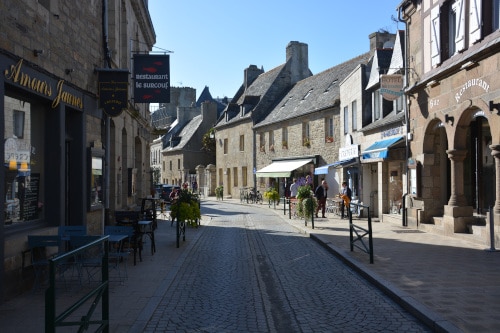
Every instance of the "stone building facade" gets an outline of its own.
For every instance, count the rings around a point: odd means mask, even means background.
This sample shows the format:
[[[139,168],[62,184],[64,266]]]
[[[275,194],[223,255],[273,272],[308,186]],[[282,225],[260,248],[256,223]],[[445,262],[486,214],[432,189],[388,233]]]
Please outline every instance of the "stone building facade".
[[[0,36],[0,65],[2,72],[0,87],[0,113],[2,121],[0,128],[5,144],[1,146],[0,154],[4,156],[4,166],[1,170],[0,196],[6,199],[0,209],[0,255],[3,259],[0,271],[1,299],[9,298],[31,287],[33,280],[33,272],[29,258],[27,235],[55,235],[59,226],[70,225],[85,225],[89,234],[102,234],[104,223],[112,223],[112,210],[134,207],[140,198],[149,194],[149,159],[150,123],[148,105],[131,103],[132,87],[130,83],[126,111],[114,118],[106,117],[99,107],[98,90],[99,69],[129,69],[131,53],[150,51],[155,41],[155,35],[147,7],[147,1],[97,1],[92,3],[73,1],[20,1],[0,2],[0,18],[2,25]],[[109,165],[109,176],[106,180],[105,165]]]
[[[217,181],[218,185],[224,187],[224,195],[235,197],[240,196],[240,189],[246,187],[257,187],[256,170],[257,166],[256,162],[257,156],[261,154],[260,149],[261,142],[257,141],[253,126],[265,118],[276,104],[276,103],[294,84],[311,75],[308,65],[308,49],[307,44],[294,41],[288,44],[286,48],[286,62],[270,71],[265,72],[254,65],[249,66],[245,71],[245,77],[244,82],[226,109],[215,127],[216,133],[217,151],[216,149]]]
[[[215,162],[214,152],[203,150],[202,139],[205,134],[208,133],[215,123],[217,115],[217,104],[212,101],[202,102],[200,109],[195,106],[186,108],[178,107],[176,121],[163,139],[166,144],[162,151],[162,162],[165,166],[161,172],[161,177],[165,183],[179,185],[186,183],[190,186],[195,180],[202,187],[202,183],[197,175],[197,170],[200,166],[206,166]]]
[[[409,223],[424,229],[449,235],[459,235],[478,242],[490,244],[489,221],[494,221],[496,241],[500,222],[500,119],[499,115],[500,87],[498,77],[500,58],[500,28],[494,14],[498,12],[498,1],[403,1],[400,7],[401,16],[407,23],[408,86],[407,92],[410,117],[409,130],[412,136],[409,180],[412,195],[409,205]]]

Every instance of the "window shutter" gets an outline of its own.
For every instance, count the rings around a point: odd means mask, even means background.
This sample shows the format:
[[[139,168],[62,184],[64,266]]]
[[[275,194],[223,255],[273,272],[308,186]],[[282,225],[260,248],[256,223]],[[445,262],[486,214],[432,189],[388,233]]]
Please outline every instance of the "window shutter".
[[[481,16],[482,10],[482,0],[471,0],[470,4],[470,8],[469,33],[469,39],[471,45],[475,43],[480,40],[481,36],[482,14]]]
[[[431,63],[433,67],[437,66],[441,62],[440,41],[440,23],[439,6],[435,6],[431,11]]]
[[[456,15],[456,33],[455,40],[456,52],[464,51],[465,47],[465,25],[464,4],[465,0],[457,0],[453,5]]]

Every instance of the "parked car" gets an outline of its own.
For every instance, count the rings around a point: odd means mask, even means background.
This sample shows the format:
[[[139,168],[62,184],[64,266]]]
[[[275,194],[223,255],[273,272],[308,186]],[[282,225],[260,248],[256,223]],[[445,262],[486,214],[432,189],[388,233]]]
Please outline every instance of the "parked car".
[[[180,189],[180,186],[176,185],[172,185],[164,184],[161,186],[160,198],[167,202],[170,202],[170,197],[169,199],[170,194],[174,188],[176,189]]]

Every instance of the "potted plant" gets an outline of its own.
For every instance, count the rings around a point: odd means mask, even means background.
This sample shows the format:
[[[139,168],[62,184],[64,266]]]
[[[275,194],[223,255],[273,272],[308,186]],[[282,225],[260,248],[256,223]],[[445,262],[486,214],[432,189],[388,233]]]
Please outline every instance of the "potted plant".
[[[275,145],[271,145],[269,148],[270,151],[273,152],[275,151],[274,146]]]
[[[223,200],[223,186],[221,185],[215,188],[216,199],[219,200]]]
[[[325,142],[328,143],[332,143],[334,141],[332,136],[328,136],[325,138]]]
[[[183,221],[187,223],[192,226],[198,226],[198,222],[201,217],[199,201],[197,194],[190,191],[186,189],[181,189],[179,193],[176,203],[171,206],[171,214],[176,217],[179,221]]]
[[[310,139],[307,137],[306,136],[303,140],[303,146],[308,147],[308,149],[311,145]]]
[[[272,188],[268,188],[264,193],[264,198],[268,199],[269,205],[270,206],[272,201],[273,202],[275,206],[278,201],[279,203],[279,195],[278,191],[274,188],[270,187]]]
[[[299,187],[297,192],[298,206],[298,215],[306,219],[306,220],[312,217],[317,207],[317,202],[312,193],[310,186],[305,185]]]

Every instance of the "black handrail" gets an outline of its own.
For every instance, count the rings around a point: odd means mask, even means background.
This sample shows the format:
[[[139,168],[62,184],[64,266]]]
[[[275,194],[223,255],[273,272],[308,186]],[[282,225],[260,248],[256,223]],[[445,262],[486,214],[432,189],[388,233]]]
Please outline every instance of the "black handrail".
[[[350,247],[351,253],[354,249],[355,246],[360,249],[364,252],[369,254],[370,258],[370,263],[373,264],[374,262],[373,248],[372,229],[372,224],[370,210],[369,206],[367,206],[357,203],[350,202],[347,212],[349,220],[350,232]],[[352,209],[354,205],[355,211],[359,211],[359,207],[367,208],[368,220],[368,229],[353,224],[352,215]],[[368,236],[368,246],[364,243],[363,237]],[[360,245],[357,245],[359,241]],[[356,237],[353,235],[356,234]]]
[[[100,325],[95,331],[109,333],[109,274],[108,270],[109,244],[109,236],[103,236],[83,246],[49,260],[49,286],[45,294],[45,333],[56,333],[56,327],[65,326],[79,326],[78,333],[88,329],[89,325]],[[56,316],[56,268],[59,263],[64,263],[73,258],[78,254],[104,242],[104,254],[102,258],[101,271],[101,283],[65,310]],[[85,304],[91,297],[94,297],[91,307],[87,312],[87,315],[82,317],[79,321],[65,321],[70,315]],[[90,320],[99,301],[101,300],[102,311],[100,320]]]

